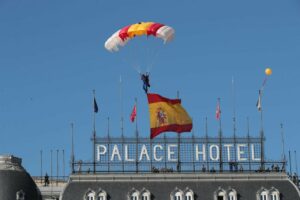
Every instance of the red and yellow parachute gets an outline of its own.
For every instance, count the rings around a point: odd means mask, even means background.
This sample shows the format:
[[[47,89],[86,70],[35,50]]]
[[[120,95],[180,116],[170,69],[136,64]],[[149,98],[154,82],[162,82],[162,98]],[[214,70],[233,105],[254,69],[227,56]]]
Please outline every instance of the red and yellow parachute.
[[[119,50],[119,47],[124,46],[130,39],[135,37],[136,36],[148,35],[146,36],[152,35],[158,38],[159,38],[163,39],[165,43],[170,41],[173,39],[175,32],[173,28],[165,25],[163,24],[152,22],[140,22],[140,23],[129,25],[121,29],[116,32],[110,37],[109,37],[105,43],[105,47],[108,51],[115,52]]]

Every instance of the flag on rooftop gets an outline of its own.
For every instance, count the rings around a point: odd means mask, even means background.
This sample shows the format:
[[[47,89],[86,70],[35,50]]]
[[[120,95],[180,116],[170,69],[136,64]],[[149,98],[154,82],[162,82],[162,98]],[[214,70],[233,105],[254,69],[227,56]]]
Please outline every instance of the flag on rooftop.
[[[161,96],[157,94],[147,94],[149,106],[150,122],[150,131],[151,133],[150,138],[152,139],[158,135],[163,132],[168,132],[168,131],[180,133],[185,132],[190,132],[192,129],[192,119],[181,105],[181,99],[169,99]]]
[[[94,98],[94,112],[97,113],[98,113],[98,107],[95,97]]]
[[[137,114],[136,107],[136,105],[134,105],[134,107],[131,113],[130,118],[131,122],[134,122]]]
[[[262,110],[261,96],[262,94],[261,95],[261,90],[259,90],[259,96],[257,101],[256,106],[259,112],[260,111]]]
[[[220,102],[218,100],[218,103],[216,109],[216,119],[219,120],[221,116]]]

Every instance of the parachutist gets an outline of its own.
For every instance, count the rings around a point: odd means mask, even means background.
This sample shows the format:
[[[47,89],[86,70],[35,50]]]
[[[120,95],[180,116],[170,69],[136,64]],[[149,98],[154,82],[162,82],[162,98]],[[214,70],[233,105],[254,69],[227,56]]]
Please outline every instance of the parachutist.
[[[141,74],[141,79],[143,82],[143,88],[146,94],[148,93],[148,88],[150,87],[149,78],[149,73],[144,73],[146,74]]]

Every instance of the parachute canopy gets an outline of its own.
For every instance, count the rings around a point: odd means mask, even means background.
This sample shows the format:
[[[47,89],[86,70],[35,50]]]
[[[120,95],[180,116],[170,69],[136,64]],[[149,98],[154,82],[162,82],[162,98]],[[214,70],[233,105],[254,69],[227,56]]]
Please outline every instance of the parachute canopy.
[[[121,29],[114,33],[111,37],[107,39],[104,46],[108,51],[115,52],[119,50],[119,47],[124,46],[130,39],[135,37],[136,36],[148,35],[146,36],[152,35],[158,38],[159,38],[163,39],[165,43],[170,41],[173,39],[175,32],[173,28],[165,25],[163,24],[152,22],[140,22],[140,23],[129,25]]]

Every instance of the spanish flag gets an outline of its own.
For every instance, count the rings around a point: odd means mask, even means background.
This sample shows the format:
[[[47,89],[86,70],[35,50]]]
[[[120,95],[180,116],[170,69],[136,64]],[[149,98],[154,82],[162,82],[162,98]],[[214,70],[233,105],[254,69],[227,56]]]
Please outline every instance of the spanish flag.
[[[192,120],[188,114],[185,110],[181,105],[181,99],[169,99],[161,96],[157,94],[147,94],[149,106],[150,122],[151,134],[150,138],[152,139],[158,135],[163,132],[171,131],[179,133],[186,132],[190,132],[192,129]]]

